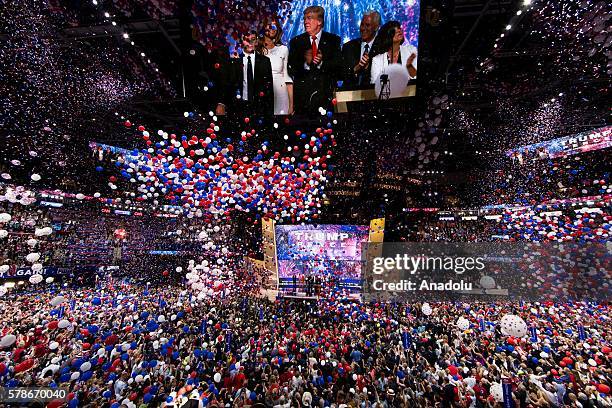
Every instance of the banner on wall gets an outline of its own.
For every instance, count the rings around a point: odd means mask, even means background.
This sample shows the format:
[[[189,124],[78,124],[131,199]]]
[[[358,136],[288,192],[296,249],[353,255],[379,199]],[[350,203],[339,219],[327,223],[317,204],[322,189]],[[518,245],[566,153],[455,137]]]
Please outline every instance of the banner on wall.
[[[518,158],[518,160],[522,160],[526,158],[533,157],[544,159],[563,157],[596,150],[604,149],[612,146],[612,126],[609,126],[601,128],[543,142],[520,147],[507,151],[507,156]]]
[[[0,272],[0,279],[11,279],[26,278],[36,274],[40,274],[45,277],[50,276],[55,276],[68,274],[70,270],[69,268],[60,268],[52,266],[44,267],[41,271],[37,272],[33,271],[30,267],[16,267],[12,265],[7,272]]]

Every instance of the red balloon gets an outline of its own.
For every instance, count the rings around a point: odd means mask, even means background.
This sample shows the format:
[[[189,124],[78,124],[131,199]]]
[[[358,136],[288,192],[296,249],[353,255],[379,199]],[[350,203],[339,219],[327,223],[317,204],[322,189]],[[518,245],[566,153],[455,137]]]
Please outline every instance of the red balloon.
[[[32,359],[28,359],[15,366],[14,371],[16,373],[22,372],[27,370],[33,367],[34,365],[34,360]]]
[[[609,394],[610,392],[610,386],[609,386],[606,384],[605,384],[602,383],[597,385],[597,388],[600,393]]]
[[[448,366],[449,373],[454,376],[455,375],[457,375],[458,371],[457,367],[453,365],[449,365],[451,366]]]

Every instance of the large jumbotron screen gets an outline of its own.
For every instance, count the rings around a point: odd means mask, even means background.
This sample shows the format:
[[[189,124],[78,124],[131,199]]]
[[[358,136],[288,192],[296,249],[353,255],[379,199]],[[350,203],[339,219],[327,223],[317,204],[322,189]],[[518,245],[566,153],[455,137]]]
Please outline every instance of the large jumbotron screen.
[[[297,0],[291,2],[291,14],[283,24],[283,43],[288,45],[291,38],[304,32],[303,23],[303,12],[306,7],[314,5],[322,6],[325,10],[325,19],[324,30],[339,35],[342,43],[360,37],[359,27],[362,17],[367,11],[378,11],[381,15],[381,24],[392,20],[400,22],[404,33],[405,43],[409,43],[418,49],[420,4],[420,0],[322,0],[318,1],[308,0]]]
[[[340,225],[277,225],[275,231],[276,239],[278,274],[280,279],[290,278],[295,275],[304,276],[314,275],[319,276],[332,276],[342,279],[358,280],[361,276],[361,243],[368,240],[368,226]]]

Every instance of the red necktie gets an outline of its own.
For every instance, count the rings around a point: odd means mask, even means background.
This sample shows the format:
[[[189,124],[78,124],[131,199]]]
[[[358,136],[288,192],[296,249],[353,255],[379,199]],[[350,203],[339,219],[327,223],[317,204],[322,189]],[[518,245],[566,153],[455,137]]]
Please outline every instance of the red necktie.
[[[317,54],[318,50],[317,47],[316,39],[317,39],[316,35],[313,35],[312,38],[312,57],[315,58]]]

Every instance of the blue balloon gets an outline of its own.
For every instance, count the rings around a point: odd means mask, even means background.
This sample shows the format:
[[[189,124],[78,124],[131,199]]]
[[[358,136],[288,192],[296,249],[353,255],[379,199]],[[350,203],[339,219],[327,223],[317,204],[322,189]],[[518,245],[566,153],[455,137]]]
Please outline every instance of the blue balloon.
[[[94,297],[92,300],[92,304],[96,305],[96,306],[101,304],[101,299],[98,297]]]
[[[153,398],[153,395],[148,393],[143,396],[143,400],[146,404],[147,403]]]
[[[112,408],[119,408],[120,406],[121,405],[117,402],[116,402],[112,404],[111,407]]]
[[[80,380],[85,381],[86,381],[92,378],[93,374],[93,371],[90,370],[85,372],[80,376]]]
[[[79,403],[78,399],[74,398],[71,401],[70,399],[69,406],[71,408],[77,408]]]
[[[107,390],[103,392],[102,396],[105,398],[110,399],[110,398],[112,394],[110,390]]]

